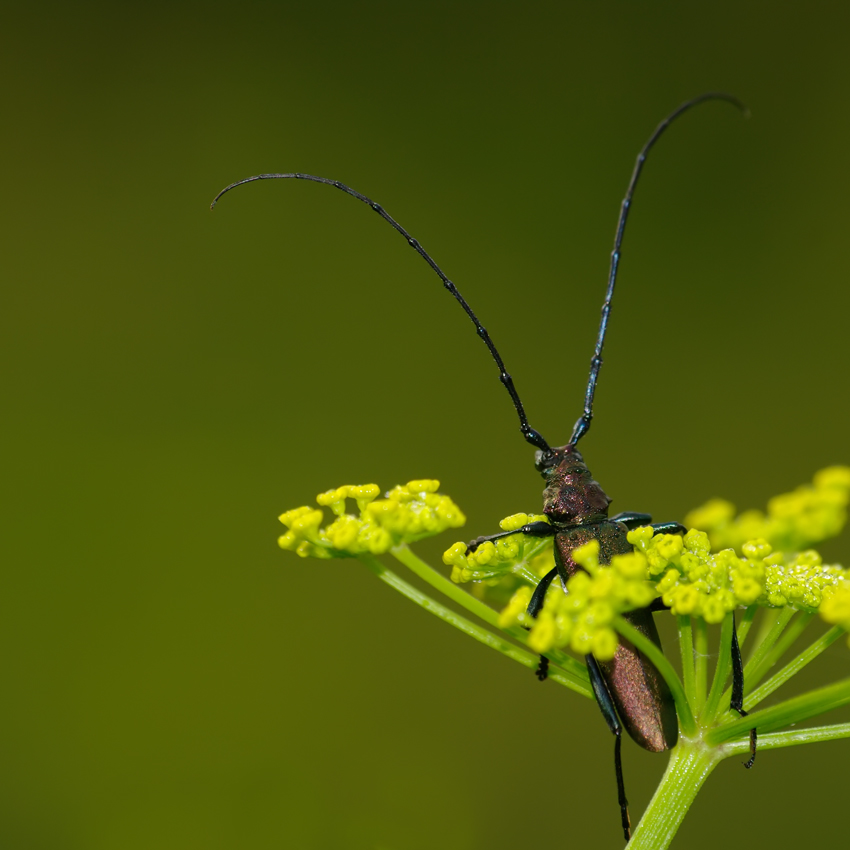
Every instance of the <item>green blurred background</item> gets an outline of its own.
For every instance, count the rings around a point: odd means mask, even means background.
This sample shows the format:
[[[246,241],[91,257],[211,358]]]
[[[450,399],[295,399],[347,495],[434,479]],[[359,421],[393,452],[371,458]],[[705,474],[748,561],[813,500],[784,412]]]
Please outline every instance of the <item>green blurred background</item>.
[[[245,3],[8,4],[0,28],[2,184],[4,462],[3,695],[0,705],[0,846],[7,848],[476,848],[620,846],[609,733],[593,705],[470,641],[412,606],[353,563],[303,562],[276,547],[277,514],[341,483],[436,477],[469,515],[464,538],[490,532],[507,513],[539,510],[541,482],[492,363],[463,313],[400,238],[360,204],[327,187],[295,182],[247,186],[208,212],[214,193],[233,180],[259,172],[296,170],[338,178],[377,199],[433,253],[482,317],[516,380],[533,424],[553,443],[564,442],[581,406],[618,208],[638,149],[661,118],[680,102],[706,90],[734,91],[753,109],[748,122],[725,104],[708,104],[678,123],[656,147],[637,194],[586,458],[615,505],[671,520],[715,494],[754,508],[828,464],[847,462],[848,281],[849,9],[838,4],[712,3]],[[822,844],[845,832],[847,742],[763,754],[752,773],[731,762],[720,765],[685,822],[675,847],[792,846],[798,829]],[[666,759],[625,745],[626,775],[635,817],[650,797]],[[812,682],[844,674],[848,658],[839,649],[812,672]],[[847,537],[824,548],[829,557],[850,561]],[[420,547],[435,562],[453,535]]]

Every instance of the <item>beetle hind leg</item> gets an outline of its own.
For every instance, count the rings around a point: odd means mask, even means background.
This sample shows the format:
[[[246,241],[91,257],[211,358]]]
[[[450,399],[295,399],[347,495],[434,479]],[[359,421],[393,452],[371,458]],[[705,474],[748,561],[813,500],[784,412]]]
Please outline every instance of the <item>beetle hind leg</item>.
[[[614,755],[619,807],[621,815],[621,822],[625,840],[629,842],[631,835],[630,820],[623,776],[621,753],[622,727],[614,705],[613,698],[596,660],[592,655],[588,654],[585,658],[594,694],[603,716],[609,729],[615,737],[615,750]]]
[[[743,709],[744,684],[743,663],[737,636],[737,632],[734,612],[732,613],[732,644],[731,649],[733,680],[730,707],[742,717],[746,717],[749,713]],[[742,764],[748,769],[753,767],[756,758],[757,742],[757,729],[753,727],[750,731],[750,758]]]

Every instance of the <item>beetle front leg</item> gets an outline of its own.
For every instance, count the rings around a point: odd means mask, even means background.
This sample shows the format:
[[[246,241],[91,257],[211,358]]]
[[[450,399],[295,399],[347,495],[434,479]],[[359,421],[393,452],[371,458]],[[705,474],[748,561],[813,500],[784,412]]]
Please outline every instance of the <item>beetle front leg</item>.
[[[652,523],[652,518],[649,514],[634,512],[622,512],[610,518],[612,521],[619,522],[626,526],[629,531],[640,527],[651,526],[655,534],[685,534],[687,531],[686,527],[677,522]]]
[[[680,523],[673,521],[669,522],[659,523],[652,524],[654,535],[661,534],[686,535],[688,529]]]
[[[531,617],[536,619],[543,606],[546,593],[553,580],[558,574],[558,567],[556,566],[543,577],[538,584],[534,592],[527,608],[527,612]]]
[[[548,537],[553,536],[558,532],[552,525],[543,521],[536,521],[525,525],[515,530],[505,531],[492,535],[479,537],[467,544],[468,552],[474,552],[482,543],[495,541],[516,534],[522,534],[533,537]],[[532,617],[536,618],[543,605],[543,601],[547,590],[552,581],[558,573],[557,566],[543,577],[535,590],[527,610]],[[536,673],[538,680],[542,682],[548,677],[548,658],[542,655]]]
[[[556,566],[546,574],[539,582],[533,594],[527,609],[527,613],[531,616],[536,619],[543,606],[544,599],[547,591],[551,583],[558,574],[558,569]],[[540,662],[535,672],[539,681],[545,681],[548,677],[549,659],[544,655],[540,655]]]
[[[651,524],[652,518],[649,514],[634,512],[621,512],[610,518],[615,522],[619,522],[626,526],[627,529],[630,530]]]
[[[525,525],[520,528],[513,530],[500,532],[492,535],[477,537],[467,545],[468,551],[473,552],[481,545],[486,542],[492,542],[516,534],[522,534],[534,537],[545,537],[557,535],[557,530],[547,522],[537,521]]]

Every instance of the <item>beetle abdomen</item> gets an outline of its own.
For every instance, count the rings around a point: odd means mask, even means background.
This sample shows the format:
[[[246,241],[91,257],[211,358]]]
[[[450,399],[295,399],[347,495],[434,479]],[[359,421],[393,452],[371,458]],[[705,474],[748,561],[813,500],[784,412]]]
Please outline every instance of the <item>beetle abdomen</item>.
[[[675,747],[678,735],[678,724],[674,701],[666,682],[651,662],[631,644],[621,640],[614,658],[598,664],[609,687],[622,723],[637,744],[652,752],[658,752]],[[625,613],[624,618],[660,648],[660,639],[651,613],[647,608]]]
[[[657,752],[672,748],[677,742],[678,726],[675,705],[669,688],[652,663],[631,644],[621,639],[614,658],[598,664],[612,695],[621,722],[635,742],[648,751]],[[569,577],[581,569],[571,559],[570,552],[591,540],[597,540],[600,546],[599,559],[601,565],[609,564],[614,555],[633,551],[623,526],[610,520],[595,523],[579,525],[559,531],[555,538],[555,559]],[[661,649],[660,638],[650,609],[640,609],[625,614],[624,618]]]

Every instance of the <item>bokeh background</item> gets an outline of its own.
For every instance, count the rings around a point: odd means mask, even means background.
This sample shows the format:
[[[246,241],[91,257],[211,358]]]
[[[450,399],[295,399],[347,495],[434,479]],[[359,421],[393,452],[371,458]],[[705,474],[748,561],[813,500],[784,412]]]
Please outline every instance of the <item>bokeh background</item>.
[[[615,506],[675,520],[712,495],[754,508],[828,464],[848,462],[848,286],[849,10],[839,4],[711,3],[214,3],[10,4],[0,25],[3,308],[0,314],[4,404],[0,846],[7,848],[472,848],[620,846],[609,735],[594,706],[459,635],[392,592],[355,563],[305,563],[277,548],[278,514],[342,483],[436,477],[469,515],[464,537],[488,533],[505,514],[539,509],[541,484],[494,366],[463,313],[400,238],[359,203],[327,187],[292,181],[247,186],[208,212],[213,194],[233,180],[259,172],[299,170],[342,180],[377,199],[433,253],[484,320],[516,380],[533,425],[555,444],[565,441],[580,410],[618,208],[637,152],[658,121],[681,101],[707,90],[733,91],[751,106],[751,121],[719,102],[692,112],[661,140],[647,166],[630,223],[592,431],[581,448]],[[791,846],[800,830],[817,846],[845,834],[847,742],[763,754],[751,773],[732,761],[719,766],[685,822],[675,847]],[[625,744],[626,775],[635,817],[648,800],[666,761]],[[810,681],[844,675],[848,659],[838,647]],[[848,537],[824,547],[830,558],[850,560]],[[420,547],[435,562],[453,535]]]

